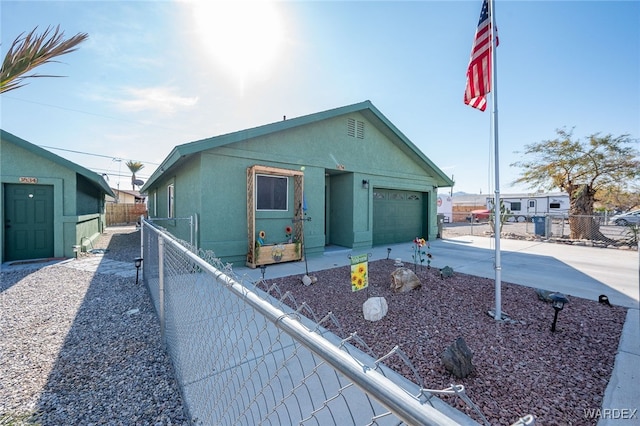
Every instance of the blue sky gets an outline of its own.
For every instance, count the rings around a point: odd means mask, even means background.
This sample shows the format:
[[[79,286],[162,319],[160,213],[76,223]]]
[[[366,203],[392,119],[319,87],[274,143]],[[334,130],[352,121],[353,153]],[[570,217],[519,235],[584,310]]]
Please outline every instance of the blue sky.
[[[367,100],[371,102],[449,176],[454,176],[454,191],[473,193],[493,191],[490,107],[483,113],[462,104],[467,65],[482,1],[297,1],[244,3],[238,11],[217,0],[208,8],[191,1],[0,1],[2,57],[14,37],[37,26],[60,25],[68,37],[83,31],[90,37],[78,50],[36,71],[67,76],[55,79],[34,79],[25,87],[0,95],[1,128],[38,145],[94,154],[86,155],[53,149],[49,150],[99,173],[108,173],[110,186],[131,189],[125,161],[131,159],[146,164],[139,177],[146,179],[175,145],[248,128]],[[501,191],[505,193],[529,190],[509,185],[520,173],[509,165],[520,158],[525,145],[556,137],[555,128],[573,128],[576,138],[597,133],[640,137],[640,1],[516,1],[496,0],[496,17],[500,40],[498,50],[498,99]]]

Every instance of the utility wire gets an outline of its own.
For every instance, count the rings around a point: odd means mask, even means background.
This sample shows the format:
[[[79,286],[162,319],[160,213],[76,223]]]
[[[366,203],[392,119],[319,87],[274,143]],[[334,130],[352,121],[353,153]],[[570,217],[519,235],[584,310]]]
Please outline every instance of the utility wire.
[[[97,154],[80,151],[73,150],[55,147],[43,145],[38,145],[43,148],[44,148],[57,150],[92,156],[107,158],[114,160],[137,161],[141,160],[127,159],[113,156]],[[159,163],[155,163],[146,161],[142,161],[143,163],[153,165],[159,165]]]
[[[139,121],[127,119],[100,114],[64,107],[31,100],[23,99],[11,96],[3,95],[3,99],[10,99],[22,102],[34,104],[56,109],[64,110],[67,111],[109,119],[111,120],[127,122],[135,124],[146,127],[153,127],[157,128],[171,131],[177,133],[183,133],[179,130],[157,125],[158,124],[151,124]]]

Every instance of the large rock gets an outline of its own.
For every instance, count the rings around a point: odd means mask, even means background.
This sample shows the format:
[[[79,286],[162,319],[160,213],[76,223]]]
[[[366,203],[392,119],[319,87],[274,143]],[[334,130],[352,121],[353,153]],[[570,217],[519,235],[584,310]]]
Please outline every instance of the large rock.
[[[443,352],[441,356],[441,360],[447,370],[451,372],[456,378],[464,378],[473,372],[475,368],[472,364],[472,360],[473,354],[462,337],[459,337],[456,341]]]
[[[542,289],[535,289],[536,293],[539,299],[546,302],[552,302],[552,300],[549,296],[555,292]]]
[[[386,299],[383,297],[372,297],[367,299],[363,305],[363,312],[365,320],[373,321],[377,321],[383,318],[387,314],[388,310],[388,305]]]
[[[391,289],[397,292],[407,292],[421,286],[420,280],[417,276],[411,269],[402,267],[395,270],[391,275]]]

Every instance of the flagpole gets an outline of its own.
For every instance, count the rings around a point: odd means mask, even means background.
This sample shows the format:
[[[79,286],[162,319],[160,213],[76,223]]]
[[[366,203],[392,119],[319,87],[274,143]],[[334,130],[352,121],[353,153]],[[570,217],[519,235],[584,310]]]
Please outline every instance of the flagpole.
[[[501,212],[500,195],[499,164],[498,121],[497,72],[497,40],[495,20],[495,15],[494,0],[489,0],[490,23],[491,37],[491,75],[492,119],[492,129],[494,148],[495,188],[494,211],[495,262],[495,303],[494,320],[502,320],[501,301],[501,268],[500,235]]]

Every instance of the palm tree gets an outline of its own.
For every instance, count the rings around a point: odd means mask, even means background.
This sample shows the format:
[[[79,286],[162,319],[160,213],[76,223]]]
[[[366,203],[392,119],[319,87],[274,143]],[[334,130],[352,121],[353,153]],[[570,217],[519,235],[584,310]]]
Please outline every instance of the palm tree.
[[[126,165],[132,173],[132,177],[131,181],[132,185],[132,188],[135,192],[136,173],[141,170],[145,166],[140,162],[131,160],[126,163]]]
[[[55,62],[54,58],[77,50],[77,46],[88,38],[88,33],[79,33],[67,40],[63,39],[64,33],[58,26],[54,29],[48,26],[42,35],[36,34],[37,27],[26,35],[20,34],[13,42],[3,61],[0,71],[0,94],[26,85],[24,80],[28,78],[47,77],[61,77],[55,75],[25,74],[35,68],[46,63]]]

